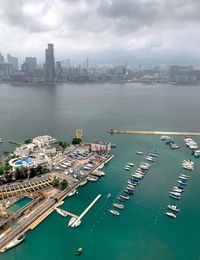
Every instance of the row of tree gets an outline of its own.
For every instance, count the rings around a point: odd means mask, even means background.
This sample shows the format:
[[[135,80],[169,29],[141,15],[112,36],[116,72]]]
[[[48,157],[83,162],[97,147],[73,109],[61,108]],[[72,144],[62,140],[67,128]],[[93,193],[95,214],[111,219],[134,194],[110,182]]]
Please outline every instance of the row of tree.
[[[56,187],[62,190],[64,190],[68,185],[68,183],[66,179],[61,180],[55,177],[54,178],[51,183],[53,187]]]

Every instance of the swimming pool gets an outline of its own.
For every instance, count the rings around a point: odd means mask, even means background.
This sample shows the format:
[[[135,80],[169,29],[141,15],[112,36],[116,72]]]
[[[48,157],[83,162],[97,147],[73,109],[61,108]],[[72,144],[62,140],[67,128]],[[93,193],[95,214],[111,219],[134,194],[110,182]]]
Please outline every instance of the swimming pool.
[[[25,157],[27,158],[24,158],[16,162],[15,163],[16,166],[22,166],[22,165],[27,163],[28,164],[32,162],[32,159],[29,157]]]

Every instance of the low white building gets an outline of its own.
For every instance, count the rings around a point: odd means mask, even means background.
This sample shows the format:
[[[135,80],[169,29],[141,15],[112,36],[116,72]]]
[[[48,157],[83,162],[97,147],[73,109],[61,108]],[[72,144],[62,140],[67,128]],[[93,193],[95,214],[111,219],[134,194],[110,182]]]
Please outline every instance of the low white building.
[[[45,136],[40,136],[33,138],[32,143],[37,145],[39,148],[48,147],[52,144],[55,143],[56,139],[55,139],[48,135],[43,135]]]

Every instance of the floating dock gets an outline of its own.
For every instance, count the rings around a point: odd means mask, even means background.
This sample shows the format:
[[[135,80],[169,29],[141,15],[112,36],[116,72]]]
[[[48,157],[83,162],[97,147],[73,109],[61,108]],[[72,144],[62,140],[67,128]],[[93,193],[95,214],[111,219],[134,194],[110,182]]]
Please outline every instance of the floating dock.
[[[80,226],[81,220],[86,214],[93,206],[99,199],[101,196],[101,194],[99,194],[89,205],[83,212],[75,221],[75,222],[72,223],[71,227],[77,227],[79,224]]]
[[[200,132],[178,132],[162,131],[151,131],[135,130],[117,130],[111,129],[107,131],[109,132],[107,133],[114,134],[125,134],[142,135],[164,135],[181,136],[200,136]]]

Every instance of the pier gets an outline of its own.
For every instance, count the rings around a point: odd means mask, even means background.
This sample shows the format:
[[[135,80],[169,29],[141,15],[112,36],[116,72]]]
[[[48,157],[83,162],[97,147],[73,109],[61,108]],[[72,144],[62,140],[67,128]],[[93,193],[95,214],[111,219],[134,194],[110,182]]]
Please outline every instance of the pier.
[[[76,220],[74,223],[72,223],[71,227],[75,227],[79,225],[80,224],[78,224],[81,220],[86,214],[93,206],[99,199],[101,196],[101,194],[99,194],[89,205],[83,212]]]
[[[181,136],[200,136],[200,132],[178,132],[162,131],[152,131],[136,130],[117,130],[111,129],[107,131],[109,132],[107,133],[114,134],[125,134],[142,135],[164,135]]]

